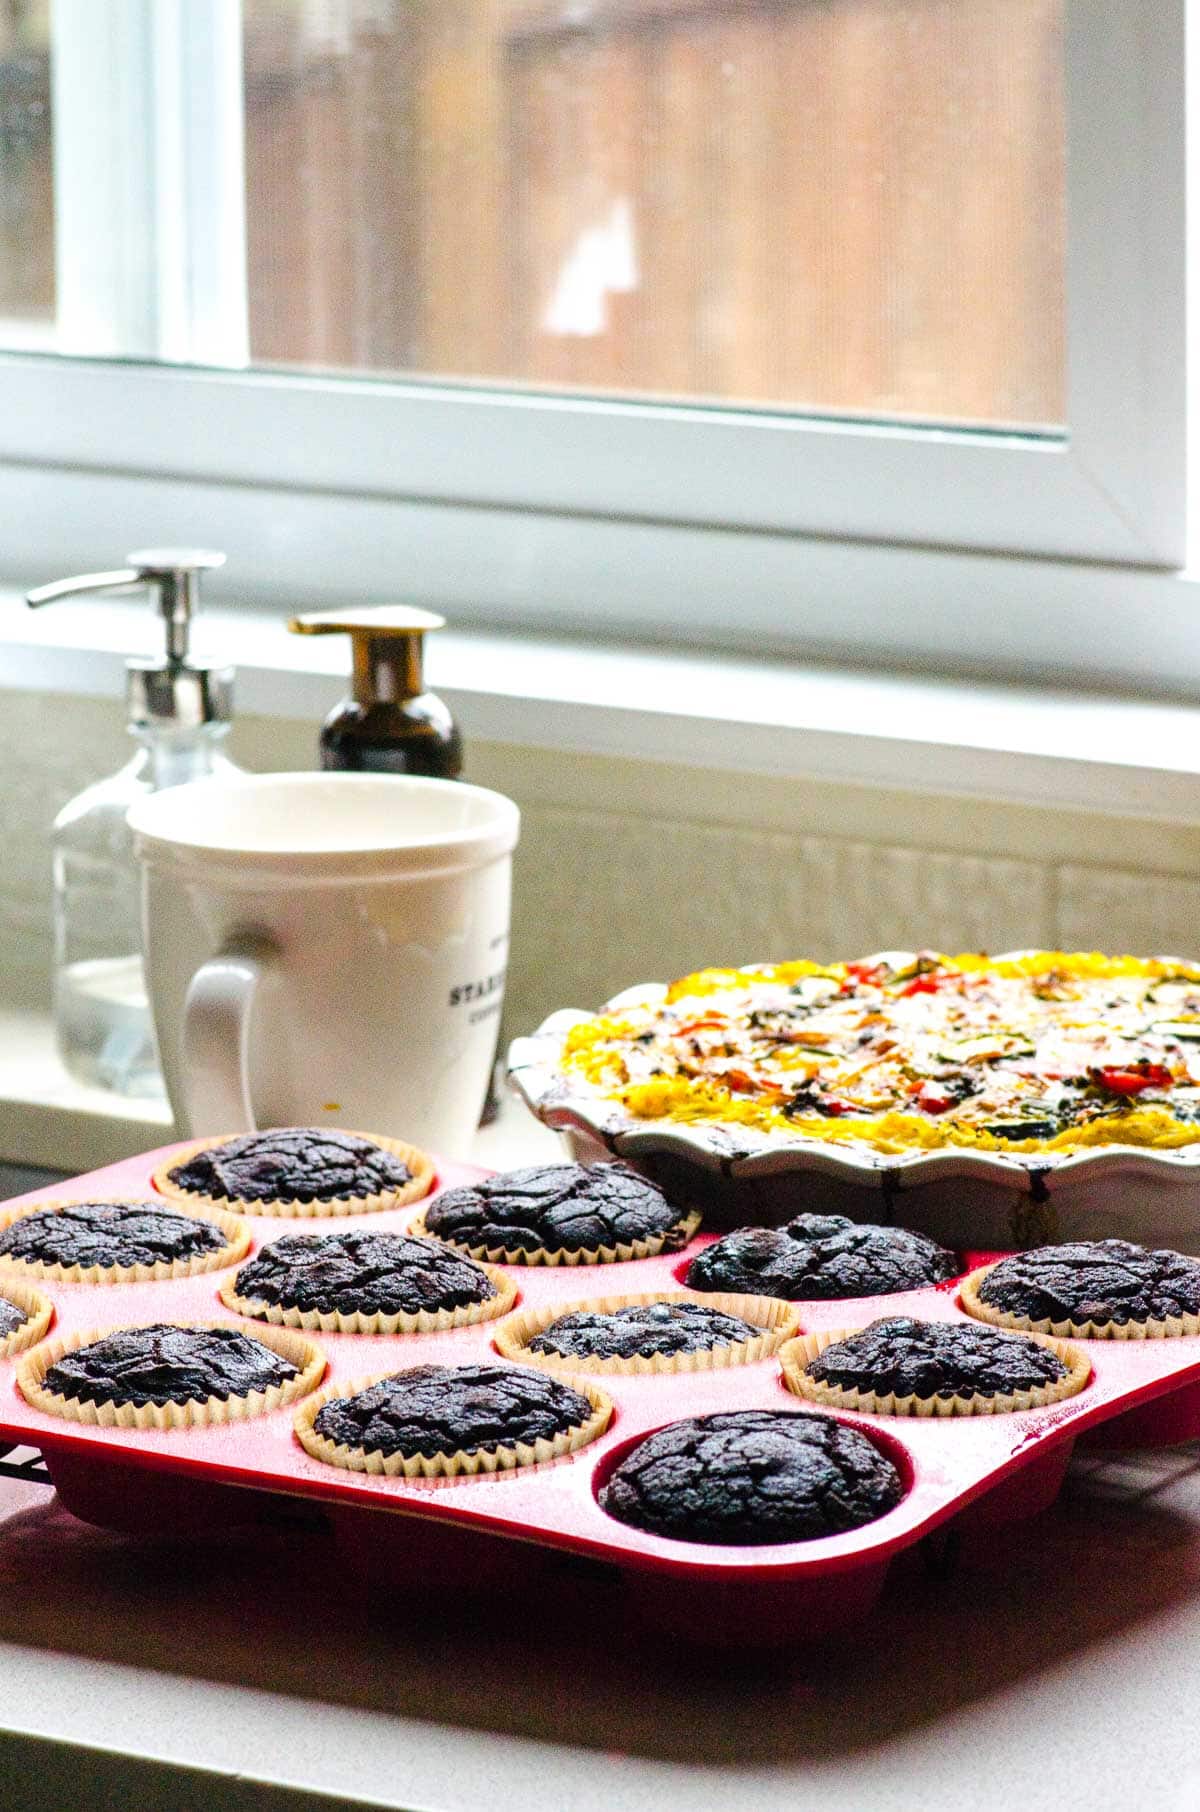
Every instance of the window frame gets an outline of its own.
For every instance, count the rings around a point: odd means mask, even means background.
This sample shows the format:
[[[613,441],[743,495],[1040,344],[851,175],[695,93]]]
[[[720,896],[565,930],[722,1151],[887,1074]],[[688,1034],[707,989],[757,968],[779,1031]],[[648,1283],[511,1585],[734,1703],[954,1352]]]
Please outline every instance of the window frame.
[[[214,7],[154,5],[154,0],[54,0],[51,25],[57,353],[245,367],[248,344],[241,0]]]
[[[886,578],[887,556],[926,548],[1175,569],[1186,561],[1187,330],[1185,280],[1187,25],[1199,0],[1067,0],[1068,433],[1057,437],[520,391],[491,386],[14,354],[0,356],[0,516],[12,577],[74,564],[83,522],[106,521],[110,538],[86,557],[102,561],[121,544],[185,533],[229,547],[229,584],[244,599],[405,596],[436,598],[486,621],[557,620],[571,627],[738,640],[739,600],[705,587],[704,536],[738,535],[752,601],[743,637],[832,650],[845,640],[836,589],[803,583],[846,544]],[[575,530],[579,556],[613,559],[588,610],[573,602],[558,612],[541,552]],[[928,644],[935,622],[891,626],[886,582],[857,645],[886,656]],[[356,559],[356,547],[405,545],[406,554],[383,587],[379,559]],[[683,569],[694,576],[687,596],[672,579]],[[1049,644],[1041,660],[1059,666],[1062,647]],[[96,508],[79,488],[91,478]]]

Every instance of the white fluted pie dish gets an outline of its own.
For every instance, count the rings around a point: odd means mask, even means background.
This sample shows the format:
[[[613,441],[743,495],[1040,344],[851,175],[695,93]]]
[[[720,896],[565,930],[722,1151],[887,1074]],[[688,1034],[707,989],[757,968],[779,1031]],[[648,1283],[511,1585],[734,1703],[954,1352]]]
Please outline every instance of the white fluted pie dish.
[[[615,1156],[629,1162],[702,1208],[708,1227],[781,1223],[797,1212],[838,1212],[859,1220],[899,1222],[959,1249],[996,1249],[1066,1238],[1123,1237],[1200,1253],[1200,1140],[1173,1148],[1112,1142],[1079,1149],[985,1150],[958,1146],[889,1150],[849,1137],[832,1144],[777,1127],[723,1121],[641,1117],[563,1062],[567,1036],[596,1014],[563,1008],[510,1047],[509,1083],[539,1119],[562,1135],[572,1156],[585,1163]],[[668,998],[668,984],[648,982],[622,991],[599,1010],[604,1016],[659,1006]],[[893,952],[862,959],[859,965],[906,960],[913,953]],[[1029,953],[1013,952],[992,961],[1013,963]]]

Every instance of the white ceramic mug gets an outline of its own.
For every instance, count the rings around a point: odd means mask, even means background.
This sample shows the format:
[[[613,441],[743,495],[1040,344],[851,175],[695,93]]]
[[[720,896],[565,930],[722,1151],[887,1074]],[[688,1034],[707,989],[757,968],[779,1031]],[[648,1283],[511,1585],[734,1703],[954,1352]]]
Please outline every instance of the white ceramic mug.
[[[501,794],[453,781],[363,774],[299,773],[199,780],[152,795],[132,807],[128,818],[142,867],[146,977],[167,1089],[180,1129],[197,1137],[277,1125],[329,1125],[385,1134],[456,1156],[468,1151],[485,1097],[503,997],[509,931],[511,858],[519,833],[519,810]]]

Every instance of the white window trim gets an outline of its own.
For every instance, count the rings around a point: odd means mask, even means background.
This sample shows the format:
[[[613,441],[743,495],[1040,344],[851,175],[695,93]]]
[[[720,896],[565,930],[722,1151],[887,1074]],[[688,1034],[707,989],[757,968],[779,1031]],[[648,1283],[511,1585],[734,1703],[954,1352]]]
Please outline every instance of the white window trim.
[[[1068,0],[1070,436],[1037,438],[455,387],[10,356],[0,362],[0,525],[10,577],[25,578],[104,560],[138,541],[196,537],[228,548],[227,592],[250,602],[406,595],[446,604],[462,618],[660,633],[916,659],[940,658],[1109,677],[1124,672],[1178,685],[1200,675],[1200,661],[1180,671],[1177,648],[1123,665],[1119,636],[1096,638],[1095,601],[1104,590],[1128,601],[1137,585],[1119,566],[1180,566],[1185,556],[1184,42],[1198,0]],[[998,560],[954,550],[996,550],[1050,560]],[[1075,601],[1056,617],[1055,593]]]
[[[332,607],[349,599],[414,601],[442,611],[457,625],[649,640],[647,629],[670,618],[677,632],[658,639],[797,655],[814,660],[867,662],[1180,694],[1200,690],[1200,579],[1153,569],[610,520],[592,517],[362,498],[29,464],[0,469],[0,578],[23,585],[102,565],[139,545],[219,545],[230,558],[205,589],[220,604],[290,613],[300,604]],[[84,638],[92,607],[84,602],[70,613]],[[130,416],[120,438],[135,441],[139,424]]]
[[[56,263],[56,351],[244,367],[248,358],[241,0],[220,0],[219,6],[159,4],[149,0],[54,0],[51,24]]]

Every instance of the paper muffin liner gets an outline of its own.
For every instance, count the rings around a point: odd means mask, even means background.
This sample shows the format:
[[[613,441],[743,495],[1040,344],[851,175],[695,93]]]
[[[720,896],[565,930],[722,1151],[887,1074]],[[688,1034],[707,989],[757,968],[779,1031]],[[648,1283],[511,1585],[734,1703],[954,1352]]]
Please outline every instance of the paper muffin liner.
[[[91,1426],[170,1430],[246,1420],[273,1412],[306,1395],[319,1383],[327,1368],[327,1357],[315,1344],[290,1331],[271,1328],[238,1329],[298,1367],[298,1375],[282,1384],[241,1396],[141,1405],[68,1398],[44,1387],[45,1375],[64,1355],[128,1327],[145,1323],[91,1330],[35,1348],[20,1361],[15,1379],[25,1401],[45,1413]],[[232,1326],[228,1321],[174,1323],[178,1327],[207,1330]]]
[[[0,1340],[0,1359],[12,1358],[40,1341],[49,1329],[54,1313],[52,1301],[40,1291],[9,1276],[1,1276],[0,1281],[0,1296],[22,1311],[26,1317],[25,1322]]]
[[[1089,1321],[1078,1323],[1068,1320],[1053,1322],[1046,1318],[1036,1320],[997,1309],[984,1301],[979,1294],[979,1285],[995,1265],[989,1264],[978,1268],[967,1276],[960,1287],[959,1298],[962,1308],[975,1319],[1004,1329],[1060,1337],[1068,1336],[1084,1340],[1095,1339],[1131,1340],[1172,1338],[1200,1335],[1200,1316],[1193,1314],[1125,1323]]]
[[[887,1416],[954,1417],[1012,1413],[1046,1407],[1075,1395],[1084,1388],[1091,1375],[1091,1362],[1082,1352],[1058,1340],[1035,1334],[1024,1336],[1054,1351],[1068,1368],[1068,1375],[1058,1382],[1017,1392],[990,1396],[919,1397],[913,1394],[903,1397],[832,1386],[807,1377],[804,1367],[828,1346],[862,1332],[862,1328],[846,1328],[801,1335],[789,1342],[779,1354],[785,1384],[795,1394],[822,1407]]]
[[[232,1213],[285,1218],[330,1218],[397,1209],[420,1199],[432,1188],[435,1174],[433,1161],[426,1153],[403,1142],[377,1135],[338,1128],[324,1129],[364,1139],[401,1160],[411,1172],[411,1181],[400,1188],[367,1195],[339,1197],[326,1201],[271,1200],[255,1201],[211,1197],[182,1188],[171,1180],[171,1174],[200,1152],[227,1143],[240,1135],[230,1134],[194,1141],[156,1169],[151,1178],[154,1188],[174,1202]]]
[[[519,1311],[497,1328],[492,1344],[504,1358],[558,1374],[592,1373],[623,1376],[721,1370],[754,1363],[771,1355],[796,1334],[800,1323],[796,1305],[779,1299],[743,1294],[707,1294],[689,1291],[659,1291],[545,1305]],[[612,1313],[622,1308],[655,1303],[693,1302],[752,1323],[763,1331],[756,1337],[677,1355],[581,1357],[548,1354],[530,1350],[528,1342],[564,1315],[579,1312]]]
[[[700,1225],[701,1217],[697,1211],[683,1217],[664,1233],[616,1246],[574,1250],[537,1248],[532,1251],[468,1245],[433,1232],[426,1226],[426,1215],[423,1209],[409,1225],[407,1231],[415,1235],[436,1240],[475,1259],[495,1264],[561,1266],[595,1265],[636,1260],[657,1256],[665,1250],[682,1250],[694,1236]]]
[[[593,1405],[593,1414],[584,1422],[550,1439],[540,1437],[533,1445],[522,1442],[474,1453],[458,1452],[411,1456],[384,1453],[339,1444],[316,1433],[314,1421],[326,1403],[334,1399],[352,1397],[391,1374],[386,1373],[332,1384],[304,1403],[294,1417],[294,1432],[307,1453],[325,1464],[357,1472],[413,1480],[460,1480],[546,1464],[576,1453],[600,1436],[608,1426],[614,1410],[610,1399],[586,1379],[573,1380],[573,1387]]]
[[[189,1209],[187,1217],[215,1225],[225,1236],[225,1245],[214,1251],[179,1260],[124,1266],[66,1265],[26,1259],[16,1255],[0,1254],[0,1280],[8,1273],[69,1283],[101,1285],[170,1280],[193,1276],[227,1268],[245,1257],[251,1245],[251,1231],[239,1217],[214,1207]],[[142,1197],[97,1197],[68,1200],[41,1200],[9,1212],[0,1211],[0,1230],[32,1215],[52,1211],[59,1212],[86,1201],[101,1205],[138,1205]]]
[[[348,1313],[332,1310],[304,1310],[238,1294],[235,1280],[221,1287],[219,1295],[225,1306],[242,1315],[282,1326],[316,1331],[364,1335],[408,1335],[450,1330],[492,1321],[510,1313],[517,1300],[517,1287],[501,1272],[487,1265],[482,1267],[497,1294],[485,1301],[445,1310],[370,1314],[359,1311]]]

